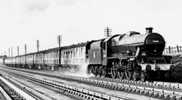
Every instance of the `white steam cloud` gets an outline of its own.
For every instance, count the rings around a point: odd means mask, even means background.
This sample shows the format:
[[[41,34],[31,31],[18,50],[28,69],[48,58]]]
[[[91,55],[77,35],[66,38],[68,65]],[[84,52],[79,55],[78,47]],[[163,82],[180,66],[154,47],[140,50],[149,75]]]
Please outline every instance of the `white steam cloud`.
[[[88,63],[86,62],[84,63],[82,63],[82,64],[78,66],[78,70],[72,69],[68,71],[64,72],[64,74],[73,76],[84,77],[93,77],[94,75],[90,73],[90,74],[87,73]]]

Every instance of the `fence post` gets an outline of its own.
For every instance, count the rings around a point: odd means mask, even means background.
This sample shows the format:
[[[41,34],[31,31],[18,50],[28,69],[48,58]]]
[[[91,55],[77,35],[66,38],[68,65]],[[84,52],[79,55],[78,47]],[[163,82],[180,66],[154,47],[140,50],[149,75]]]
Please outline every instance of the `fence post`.
[[[176,49],[177,47],[177,51],[179,54],[179,46],[177,44]]]

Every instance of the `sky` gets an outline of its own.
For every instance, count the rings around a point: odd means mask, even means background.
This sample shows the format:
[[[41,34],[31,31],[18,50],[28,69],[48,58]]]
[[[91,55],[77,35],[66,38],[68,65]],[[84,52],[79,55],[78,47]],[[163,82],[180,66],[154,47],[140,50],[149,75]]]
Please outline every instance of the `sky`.
[[[67,45],[74,44],[91,40],[99,39],[104,37],[104,30],[108,25],[112,30],[112,34],[121,34],[125,33],[129,31],[137,31],[143,34],[145,33],[145,27],[153,26],[155,32],[157,32],[164,36],[167,46],[171,46],[182,45],[181,37],[182,31],[181,27],[182,25],[182,0],[0,0],[0,54],[8,54],[8,48],[13,48],[13,55],[17,55],[17,46],[21,47],[20,48],[20,54],[24,54],[24,45],[27,44],[27,52],[36,52],[36,40],[40,40],[40,50],[56,47],[58,46],[57,39],[57,35],[62,35],[62,46]]]

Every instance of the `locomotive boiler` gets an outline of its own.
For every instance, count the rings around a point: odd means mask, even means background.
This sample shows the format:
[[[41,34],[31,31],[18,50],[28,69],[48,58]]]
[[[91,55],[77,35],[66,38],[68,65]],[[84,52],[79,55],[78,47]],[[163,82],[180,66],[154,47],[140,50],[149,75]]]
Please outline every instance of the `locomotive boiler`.
[[[139,32],[131,31],[125,34],[117,34],[107,38],[92,42],[88,51],[88,57],[89,61],[88,70],[89,73],[92,73],[97,76],[117,78],[132,80],[130,79],[137,80],[164,80],[169,79],[169,73],[171,62],[171,56],[165,56],[161,54],[163,53],[165,46],[165,41],[163,37],[158,33],[152,32],[153,28],[152,27],[148,27],[145,34],[140,34]]]

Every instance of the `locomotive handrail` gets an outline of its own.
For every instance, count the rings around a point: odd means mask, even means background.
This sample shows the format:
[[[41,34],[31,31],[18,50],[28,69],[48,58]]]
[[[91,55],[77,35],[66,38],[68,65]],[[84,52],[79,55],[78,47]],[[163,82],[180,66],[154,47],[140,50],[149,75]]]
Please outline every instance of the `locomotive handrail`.
[[[106,42],[113,38],[121,35],[122,34],[116,34],[112,36],[105,39],[104,42]]]

